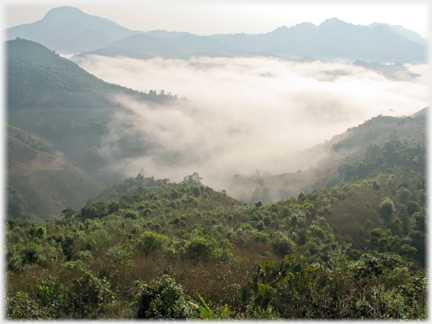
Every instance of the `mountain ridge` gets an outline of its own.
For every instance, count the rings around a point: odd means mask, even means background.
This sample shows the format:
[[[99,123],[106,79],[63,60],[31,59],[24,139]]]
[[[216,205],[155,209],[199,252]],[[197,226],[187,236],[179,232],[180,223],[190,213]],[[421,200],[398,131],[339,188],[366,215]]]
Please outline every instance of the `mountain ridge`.
[[[189,57],[195,55],[228,57],[237,56],[274,56],[286,59],[300,59],[305,56],[317,59],[330,60],[338,58],[353,60],[359,59],[369,61],[413,63],[426,61],[426,44],[419,35],[402,27],[376,23],[367,26],[357,25],[344,22],[337,18],[327,19],[318,26],[306,22],[290,27],[283,26],[265,34],[218,34],[206,36],[200,36],[185,32],[170,32],[158,30],[148,31],[132,31],[104,18],[89,15],[76,8],[70,7],[52,8],[43,19],[30,24],[20,25],[6,29],[7,39],[19,37],[30,39],[65,54],[75,54],[96,51],[110,55],[140,56],[138,53],[125,49],[120,53],[112,49],[113,43],[123,38],[138,34],[145,34],[163,39],[178,40],[183,36],[199,37],[200,43],[196,43],[193,51],[182,55],[177,52],[168,56],[172,57]],[[221,43],[216,46],[210,46],[206,43],[209,37]],[[163,52],[152,52],[154,56],[168,55]],[[345,41],[349,46],[344,45]]]

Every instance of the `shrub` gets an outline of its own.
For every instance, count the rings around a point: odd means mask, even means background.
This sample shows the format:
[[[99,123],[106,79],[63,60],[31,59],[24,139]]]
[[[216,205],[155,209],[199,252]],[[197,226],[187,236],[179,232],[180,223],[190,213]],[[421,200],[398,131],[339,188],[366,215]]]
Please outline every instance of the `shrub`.
[[[192,191],[192,192],[195,197],[199,197],[201,195],[201,191],[199,187],[194,187]]]
[[[144,232],[141,236],[140,238],[139,245],[140,250],[145,253],[146,257],[147,256],[152,253],[159,251],[164,247],[170,242],[170,240],[167,236],[155,233],[156,232]]]
[[[265,233],[259,232],[255,232],[252,236],[253,239],[257,242],[268,243],[270,241],[269,236]]]
[[[49,314],[47,313],[45,308],[41,307],[38,303],[28,296],[28,294],[24,292],[19,292],[14,296],[8,296],[7,300],[6,311],[6,319],[34,319],[49,318]]]
[[[140,319],[149,318],[170,319],[182,319],[196,317],[197,313],[189,303],[190,297],[184,294],[182,287],[176,284],[175,280],[168,275],[164,275],[158,279],[153,280],[147,285],[138,281],[135,284],[136,305],[138,306],[137,313],[137,318]]]
[[[277,235],[272,239],[271,244],[272,247],[275,254],[282,257],[288,254],[294,253],[293,252],[295,244],[294,242],[284,235]]]
[[[390,220],[390,218],[394,211],[394,205],[392,201],[388,198],[387,198],[381,203],[379,212],[382,218],[383,218],[388,221]]]
[[[214,247],[212,243],[206,239],[201,237],[196,237],[191,240],[191,241],[186,243],[185,248],[186,255],[191,259],[196,261],[197,260],[201,260],[205,261],[209,260],[213,253],[214,249]]]
[[[37,251],[40,250],[40,246],[36,243],[32,241],[32,242],[29,243],[23,251],[25,263],[26,262],[32,263],[37,261]]]
[[[126,219],[129,218],[131,219],[135,219],[133,220],[137,219],[137,214],[135,212],[129,211],[124,215],[125,220]]]
[[[244,222],[246,223],[242,223],[237,227],[243,231],[253,231],[254,229],[254,228],[250,223]]]
[[[41,238],[42,237],[46,234],[46,231],[44,227],[43,226],[39,226],[36,230],[34,236]]]
[[[108,205],[108,214],[111,214],[117,212],[120,208],[120,207],[119,203],[115,201],[111,201]]]
[[[108,304],[114,297],[111,291],[109,282],[104,279],[99,279],[89,272],[86,271],[80,278],[73,279],[71,287],[66,293],[64,304],[65,311],[75,318],[93,318],[100,317],[104,310],[104,306]]]

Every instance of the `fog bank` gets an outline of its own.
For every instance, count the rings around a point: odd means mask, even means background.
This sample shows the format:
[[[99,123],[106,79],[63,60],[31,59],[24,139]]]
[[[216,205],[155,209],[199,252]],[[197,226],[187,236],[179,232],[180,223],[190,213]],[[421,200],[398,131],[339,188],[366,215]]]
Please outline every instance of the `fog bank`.
[[[81,67],[105,81],[122,85],[139,91],[162,90],[186,98],[164,106],[154,106],[123,97],[115,97],[116,101],[129,109],[129,114],[117,114],[110,124],[110,133],[104,140],[99,153],[109,161],[112,169],[127,176],[135,176],[142,167],[147,175],[179,182],[187,175],[198,172],[205,184],[221,190],[234,174],[250,174],[258,170],[275,174],[307,169],[311,163],[296,159],[296,152],[323,142],[351,127],[356,126],[379,114],[395,116],[409,115],[427,106],[426,65],[408,66],[409,72],[418,73],[420,77],[411,77],[402,71],[399,79],[391,80],[376,72],[354,64],[315,62],[293,62],[270,58],[199,58],[188,60],[166,60],[159,58],[145,60],[91,56],[77,62]],[[132,158],[121,158],[122,143],[120,139],[126,135],[153,144]]]

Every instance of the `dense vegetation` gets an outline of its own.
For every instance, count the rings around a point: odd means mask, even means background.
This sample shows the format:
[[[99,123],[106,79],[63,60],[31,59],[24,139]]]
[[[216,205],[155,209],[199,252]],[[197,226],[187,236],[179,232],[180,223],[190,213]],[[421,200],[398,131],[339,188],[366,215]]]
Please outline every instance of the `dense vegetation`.
[[[26,222],[42,223],[47,219],[60,218],[63,208],[69,205],[79,209],[89,196],[95,196],[104,187],[75,166],[60,159],[54,155],[50,144],[14,127],[7,126],[7,134],[8,196],[8,216]]]
[[[138,176],[107,188],[78,211],[68,208],[63,210],[64,220],[50,220],[38,226],[9,219],[7,225],[7,318],[228,318],[232,319],[263,318],[327,318],[426,319],[426,287],[425,260],[426,221],[424,164],[408,155],[413,154],[423,159],[421,148],[409,148],[406,143],[389,141],[384,147],[370,146],[366,158],[368,172],[358,173],[359,165],[352,170],[346,166],[340,167],[347,181],[328,189],[324,188],[266,205],[258,201],[250,207],[202,184],[197,173],[187,177],[183,183],[169,183],[168,179],[158,180]]]

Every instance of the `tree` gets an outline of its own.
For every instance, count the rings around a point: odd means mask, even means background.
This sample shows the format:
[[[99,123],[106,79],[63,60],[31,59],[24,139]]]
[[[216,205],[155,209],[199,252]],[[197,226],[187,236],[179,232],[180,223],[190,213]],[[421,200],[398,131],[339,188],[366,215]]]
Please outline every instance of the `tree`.
[[[196,312],[190,303],[190,297],[184,294],[183,289],[180,285],[176,284],[175,280],[168,275],[164,275],[158,279],[152,280],[149,285],[141,282],[136,282],[135,290],[136,292],[136,303],[138,307],[137,318],[141,319],[145,318],[150,319],[166,319],[171,318],[182,319],[194,317]]]
[[[382,218],[383,218],[387,221],[389,221],[394,211],[394,205],[391,199],[387,198],[381,203],[379,212]]]
[[[199,187],[194,187],[192,191],[192,192],[195,197],[199,197],[201,195],[201,191]]]
[[[191,175],[185,176],[183,182],[189,184],[201,184],[201,181],[202,179],[197,172],[195,172]]]
[[[65,219],[68,219],[73,218],[71,217],[77,213],[72,207],[68,207],[60,212],[62,213],[62,214]]]
[[[152,232],[144,232],[141,236],[140,238],[139,245],[141,251],[145,253],[146,257],[147,256],[152,253],[159,251],[164,247],[170,242],[170,240],[167,236],[159,234]]]

